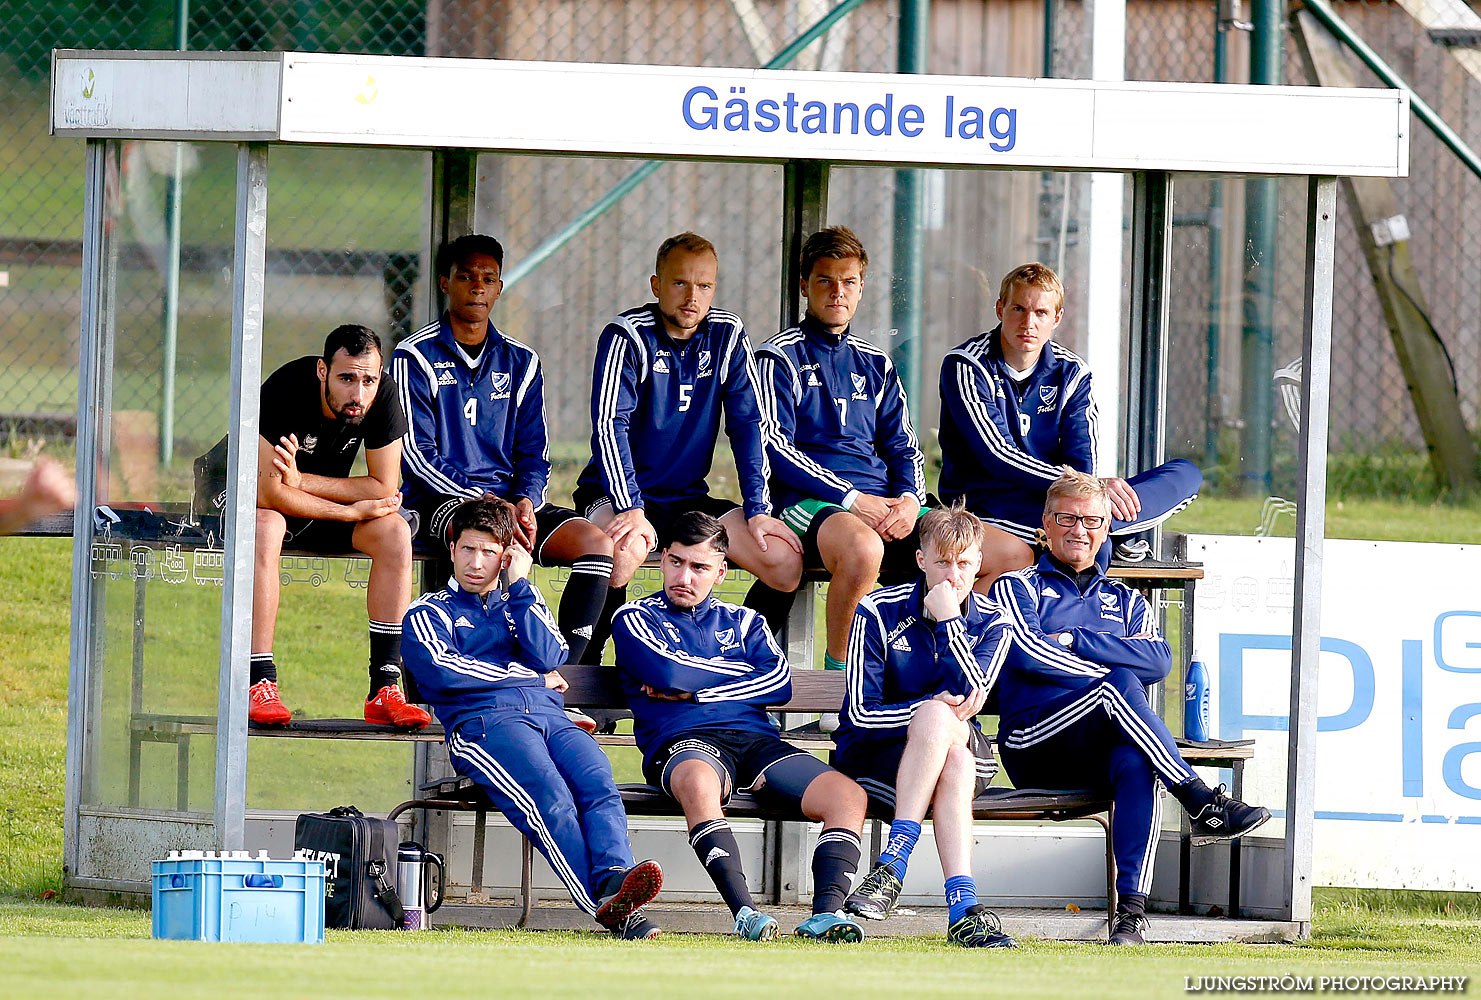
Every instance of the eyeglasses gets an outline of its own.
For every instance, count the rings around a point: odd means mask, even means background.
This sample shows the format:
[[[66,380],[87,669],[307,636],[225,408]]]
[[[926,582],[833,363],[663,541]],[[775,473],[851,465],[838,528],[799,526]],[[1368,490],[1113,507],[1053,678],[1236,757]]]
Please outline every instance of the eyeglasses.
[[[1108,521],[1107,517],[1102,515],[1079,515],[1063,512],[1056,512],[1051,515],[1056,524],[1062,527],[1071,528],[1078,522],[1090,531],[1098,530]]]

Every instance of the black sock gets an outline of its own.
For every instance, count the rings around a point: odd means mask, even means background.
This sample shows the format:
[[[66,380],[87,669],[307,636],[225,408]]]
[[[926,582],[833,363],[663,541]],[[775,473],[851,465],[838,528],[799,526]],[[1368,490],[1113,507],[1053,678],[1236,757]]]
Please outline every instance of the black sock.
[[[401,675],[401,652],[402,622],[382,622],[371,620],[369,624],[370,649],[369,672],[369,690],[368,699],[373,699],[382,687],[397,684]]]
[[[273,657],[273,653],[269,651],[265,653],[252,653],[249,665],[249,686],[254,685],[264,680],[277,682],[277,671]]]
[[[1216,792],[1196,776],[1181,782],[1170,789],[1172,796],[1180,803],[1190,816],[1195,815],[1214,799]]]
[[[1118,898],[1117,913],[1126,913],[1140,915],[1144,914],[1148,897],[1143,894],[1129,894],[1121,894]]]
[[[796,591],[785,592],[769,587],[758,579],[753,583],[744,600],[744,606],[761,614],[774,637],[780,637],[785,626],[796,596]]]
[[[602,661],[606,645],[611,636],[611,627],[612,617],[621,606],[627,602],[627,586],[609,587],[606,593],[605,602],[600,614],[595,623],[590,641],[587,645],[585,652],[585,662],[599,665]]]
[[[841,909],[851,885],[851,877],[858,869],[862,851],[860,835],[842,828],[825,828],[820,835],[812,859],[813,891],[813,913],[830,913]]]
[[[567,662],[572,664],[588,662],[584,658],[597,621],[601,616],[606,601],[613,562],[611,556],[585,555],[575,561],[565,585],[558,609],[558,625],[571,651]],[[601,662],[598,654],[595,662]]]
[[[734,916],[744,906],[755,906],[748,889],[740,860],[738,844],[728,823],[723,818],[700,823],[689,831],[690,843],[702,865],[710,876]]]

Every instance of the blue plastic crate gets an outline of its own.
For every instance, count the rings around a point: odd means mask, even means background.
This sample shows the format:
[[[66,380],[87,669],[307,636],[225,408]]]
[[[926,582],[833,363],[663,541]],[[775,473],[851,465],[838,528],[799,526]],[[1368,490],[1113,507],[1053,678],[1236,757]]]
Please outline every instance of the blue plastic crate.
[[[153,938],[216,941],[307,943],[324,942],[325,867],[322,861],[298,857],[288,860],[253,859],[238,851],[232,856],[218,856],[213,852],[187,852],[152,864]]]

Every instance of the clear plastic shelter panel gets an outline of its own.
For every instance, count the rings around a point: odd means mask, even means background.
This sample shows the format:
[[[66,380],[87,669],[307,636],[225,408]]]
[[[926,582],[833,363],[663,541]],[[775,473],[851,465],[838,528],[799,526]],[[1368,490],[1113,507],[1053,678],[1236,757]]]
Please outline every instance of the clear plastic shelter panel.
[[[95,590],[94,619],[87,637],[92,651],[82,785],[82,806],[205,814],[213,812],[220,617],[224,555],[216,511],[195,501],[194,460],[221,438],[227,418],[230,361],[235,149],[219,144],[108,141],[106,149],[106,190],[99,355],[103,386],[97,409],[100,440],[92,444],[98,460],[98,506],[90,513],[95,525],[89,576]]]
[[[429,267],[421,256],[428,211],[425,192],[431,155],[417,150],[275,146],[270,149],[262,379],[304,357],[321,357],[328,334],[345,323],[368,327],[381,341],[383,367],[389,371],[394,345],[421,324],[417,303],[423,301]],[[296,719],[361,719],[368,686],[371,560],[362,554],[344,558],[354,539],[329,552],[298,551],[283,555],[277,563],[278,611],[272,644],[282,699]],[[318,812],[347,802],[369,811],[386,811],[412,796],[413,743],[369,740],[255,739],[248,741],[247,808]],[[350,475],[365,475],[365,447],[361,445]]]
[[[1169,698],[1169,717],[1181,736],[1192,716],[1205,713],[1211,738],[1254,741],[1254,755],[1244,768],[1243,798],[1269,807],[1278,814],[1261,835],[1281,836],[1287,783],[1287,748],[1295,593],[1295,527],[1301,492],[1299,437],[1302,421],[1302,342],[1307,306],[1307,178],[1216,178],[1174,176],[1164,445],[1167,458],[1186,458],[1198,464],[1205,478],[1199,498],[1165,527],[1187,535],[1188,559],[1204,564],[1192,609],[1194,649],[1177,658],[1173,675],[1182,681],[1195,657],[1207,669],[1207,701],[1196,684],[1192,700]],[[1322,653],[1322,711],[1353,697],[1352,670],[1327,670],[1332,653]],[[1352,361],[1333,351],[1333,392],[1339,391],[1340,370]],[[1347,584],[1328,566],[1324,581],[1327,591]],[[1231,769],[1209,770],[1206,780],[1233,782]],[[1347,748],[1347,760],[1360,759],[1358,747]]]

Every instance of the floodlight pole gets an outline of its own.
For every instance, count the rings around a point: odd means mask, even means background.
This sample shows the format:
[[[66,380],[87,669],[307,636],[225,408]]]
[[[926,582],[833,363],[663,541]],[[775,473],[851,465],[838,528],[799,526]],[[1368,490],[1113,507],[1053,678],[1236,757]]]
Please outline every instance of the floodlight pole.
[[[174,421],[180,293],[180,273],[184,154],[184,144],[176,140],[173,144],[172,171],[167,180],[165,204],[166,216],[165,280],[163,314],[162,372],[160,393],[159,460],[166,466],[172,461],[174,442]],[[181,52],[187,49],[188,34],[189,0],[178,0],[176,48]]]
[[[1274,347],[1273,338],[1276,261],[1276,231],[1279,217],[1278,180],[1272,176],[1247,180],[1245,219],[1246,249],[1242,336],[1241,416],[1244,422],[1240,477],[1244,494],[1268,495],[1271,489],[1271,424],[1273,400]],[[1250,80],[1251,84],[1280,85],[1283,35],[1280,0],[1253,0]]]
[[[1300,494],[1296,525],[1295,606],[1293,610],[1285,848],[1283,869],[1289,902],[1288,919],[1296,923],[1302,938],[1310,935],[1315,791],[1318,675],[1320,644],[1331,349],[1332,306],[1335,251],[1336,178],[1312,177],[1308,180],[1305,277],[1306,301],[1302,348],[1301,421],[1299,438]]]
[[[924,175],[920,169],[897,169],[894,173],[894,223],[892,248],[891,317],[892,335],[890,351],[905,390],[913,422],[919,427],[921,420],[920,404],[923,382],[920,314],[924,282],[924,236],[922,228],[924,213]],[[927,73],[929,0],[901,0],[897,44],[897,72],[904,74]]]

